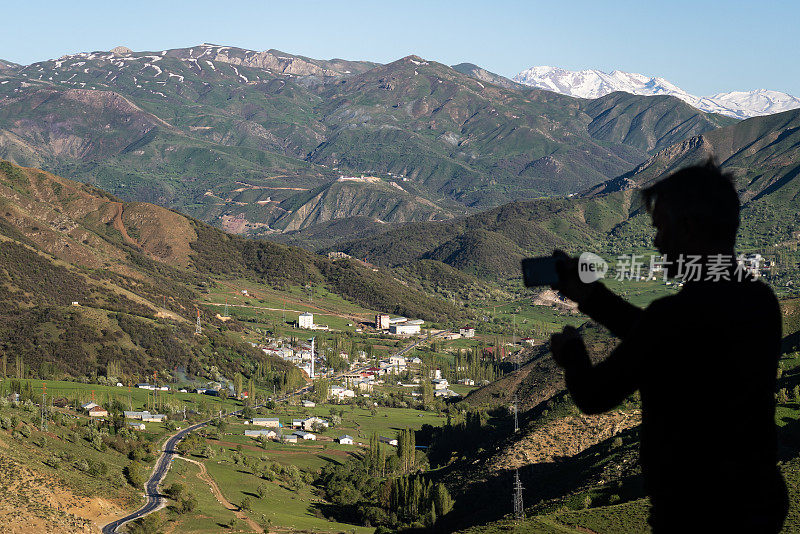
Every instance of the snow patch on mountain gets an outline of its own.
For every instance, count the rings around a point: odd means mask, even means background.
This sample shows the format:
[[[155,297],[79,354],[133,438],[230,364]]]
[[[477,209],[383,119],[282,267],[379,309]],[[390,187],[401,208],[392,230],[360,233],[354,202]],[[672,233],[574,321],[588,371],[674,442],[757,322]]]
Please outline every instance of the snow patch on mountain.
[[[513,80],[519,83],[575,97],[594,99],[618,91],[647,96],[658,95],[668,95],[676,97],[703,111],[723,114],[742,119],[800,108],[800,99],[785,93],[763,89],[722,93],[704,97],[691,94],[663,78],[614,70],[609,73],[592,69],[572,71],[550,66],[536,66],[516,74]]]

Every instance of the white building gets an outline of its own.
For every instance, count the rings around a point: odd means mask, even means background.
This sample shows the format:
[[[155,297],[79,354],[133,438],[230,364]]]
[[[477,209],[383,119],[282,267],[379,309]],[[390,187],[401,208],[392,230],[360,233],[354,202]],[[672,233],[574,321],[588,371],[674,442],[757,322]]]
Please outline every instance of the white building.
[[[305,440],[309,440],[316,441],[316,435],[310,432],[299,430],[292,433],[295,435],[299,438]]]
[[[312,408],[316,406],[316,403],[310,400],[306,400],[308,399],[302,401],[302,406],[305,408]]]
[[[330,395],[335,398],[341,401],[347,398],[351,398],[355,397],[355,393],[352,389],[348,389],[341,386],[332,386],[330,389]]]
[[[298,327],[306,329],[314,329],[313,313],[305,312],[298,317]]]
[[[347,435],[342,435],[344,436],[339,436],[336,440],[339,444],[352,445],[353,445],[353,439],[351,436]]]
[[[253,429],[251,430],[245,430],[244,435],[250,437],[261,437],[274,438],[278,435],[274,430],[268,429]]]
[[[252,425],[272,428],[276,428],[280,427],[280,423],[279,418],[275,417],[270,418],[252,418]]]
[[[107,417],[109,412],[100,406],[94,406],[88,410],[88,415],[91,417]]]
[[[385,314],[376,315],[375,324],[376,329],[381,330],[388,330],[390,325],[390,316]]]
[[[324,428],[328,428],[329,424],[327,420],[314,416],[313,416],[306,419],[302,420],[302,429],[307,431],[312,430],[315,425],[320,426]]]
[[[389,333],[395,335],[412,335],[419,334],[421,329],[420,324],[401,323],[390,325]]]
[[[432,382],[433,385],[435,390],[443,390],[448,388],[449,384],[447,380],[445,379],[437,378],[439,379],[433,379]]]
[[[467,338],[473,338],[475,334],[475,329],[470,327],[465,327],[467,328],[460,328],[459,332],[462,337]]]

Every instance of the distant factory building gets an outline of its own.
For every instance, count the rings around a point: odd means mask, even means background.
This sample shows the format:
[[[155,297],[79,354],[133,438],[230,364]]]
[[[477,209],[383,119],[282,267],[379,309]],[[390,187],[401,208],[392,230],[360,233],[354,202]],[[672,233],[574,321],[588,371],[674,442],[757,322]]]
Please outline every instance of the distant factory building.
[[[391,325],[389,329],[390,334],[397,335],[412,335],[419,334],[421,329],[419,324],[402,323]]]
[[[375,325],[376,329],[381,330],[388,330],[390,326],[390,316],[386,314],[376,314]]]

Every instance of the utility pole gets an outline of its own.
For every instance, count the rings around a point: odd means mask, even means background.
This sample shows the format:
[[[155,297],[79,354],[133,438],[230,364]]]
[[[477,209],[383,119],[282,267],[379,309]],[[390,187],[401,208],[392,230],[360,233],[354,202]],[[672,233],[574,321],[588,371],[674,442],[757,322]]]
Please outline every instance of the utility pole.
[[[229,317],[228,300],[227,295],[225,299],[224,315],[225,317]]]
[[[41,408],[41,414],[40,431],[44,432],[48,429],[47,423],[48,415],[47,417],[46,394],[46,385],[43,381],[43,388]]]
[[[514,433],[519,432],[518,409],[518,401],[516,393],[513,398],[513,402],[514,422]]]
[[[314,357],[315,341],[315,337],[311,337],[311,352],[310,377],[313,381],[314,375]]]
[[[516,325],[515,320],[516,316],[515,312],[512,316],[513,325],[512,344],[512,349],[515,349],[516,345]]]
[[[525,513],[522,493],[523,487],[519,475],[519,470],[516,468],[513,488],[514,490],[513,497],[514,515],[516,520],[521,522],[525,520]]]

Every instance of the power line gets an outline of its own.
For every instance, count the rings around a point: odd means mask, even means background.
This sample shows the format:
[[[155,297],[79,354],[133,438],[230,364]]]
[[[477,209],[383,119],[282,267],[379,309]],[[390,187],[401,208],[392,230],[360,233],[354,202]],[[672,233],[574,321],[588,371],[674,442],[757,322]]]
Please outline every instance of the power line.
[[[515,470],[513,503],[514,507],[514,516],[517,521],[525,521],[525,513],[522,493],[523,487],[519,475],[519,469]]]
[[[40,431],[44,432],[48,430],[48,419],[46,399],[46,385],[47,384],[43,383],[43,388],[41,408],[41,412]]]
[[[525,515],[523,497],[522,493],[523,489],[519,475],[519,469],[516,468],[513,486],[513,502],[514,516],[516,520],[521,522],[525,520]],[[518,402],[518,397],[515,391],[512,400],[512,407],[514,414],[514,432],[519,433]],[[514,372],[519,370],[521,354],[515,353],[513,358],[514,362]],[[512,348],[516,348],[516,335],[515,314],[514,316],[514,335]]]
[[[519,432],[518,409],[518,399],[516,393],[513,397],[513,404],[512,406],[514,414],[514,433]]]

